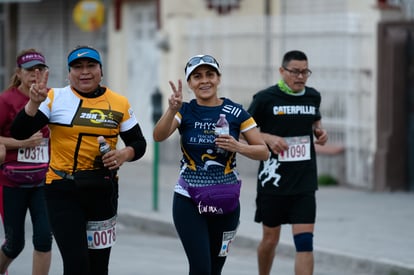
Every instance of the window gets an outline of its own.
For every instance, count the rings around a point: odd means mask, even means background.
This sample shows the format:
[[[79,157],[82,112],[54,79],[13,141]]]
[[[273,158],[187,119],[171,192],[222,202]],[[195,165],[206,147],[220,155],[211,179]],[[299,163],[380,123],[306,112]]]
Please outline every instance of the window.
[[[240,6],[240,0],[206,0],[208,9],[212,9],[216,10],[219,14],[228,14],[233,9],[238,9]]]

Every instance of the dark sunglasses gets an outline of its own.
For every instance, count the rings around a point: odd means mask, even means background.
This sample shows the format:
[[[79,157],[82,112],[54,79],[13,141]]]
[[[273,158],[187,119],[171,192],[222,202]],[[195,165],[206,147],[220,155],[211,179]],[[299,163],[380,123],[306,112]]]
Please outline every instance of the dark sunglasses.
[[[217,62],[215,58],[209,55],[202,55],[204,56],[199,56],[191,58],[188,62],[185,67],[185,71],[186,69],[199,64],[202,60],[204,63],[208,63],[217,65],[217,67],[219,67],[219,63]]]

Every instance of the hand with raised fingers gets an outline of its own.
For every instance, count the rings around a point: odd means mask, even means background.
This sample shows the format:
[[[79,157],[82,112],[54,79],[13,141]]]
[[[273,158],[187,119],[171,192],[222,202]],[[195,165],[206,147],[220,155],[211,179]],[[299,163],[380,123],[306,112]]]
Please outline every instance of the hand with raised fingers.
[[[36,69],[35,72],[36,77],[35,82],[36,83],[32,83],[32,84],[29,91],[29,96],[31,100],[35,103],[39,104],[44,101],[47,97],[48,93],[48,90],[47,85],[49,72],[46,70],[41,72],[39,69]]]
[[[175,111],[177,111],[181,108],[182,104],[182,81],[180,80],[178,80],[178,87],[171,81],[169,81],[169,83],[173,92],[168,101],[169,107],[171,109]]]

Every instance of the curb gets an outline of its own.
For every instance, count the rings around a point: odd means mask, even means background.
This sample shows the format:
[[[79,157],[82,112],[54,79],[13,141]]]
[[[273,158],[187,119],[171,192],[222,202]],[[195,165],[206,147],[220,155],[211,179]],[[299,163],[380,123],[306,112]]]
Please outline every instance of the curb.
[[[350,255],[317,247],[314,250],[315,263],[320,262],[326,262],[340,270],[348,270],[350,274],[383,275],[414,275],[414,266],[404,266],[399,263],[395,263],[378,259],[360,258]],[[178,237],[174,226],[171,221],[163,219],[162,217],[157,218],[152,215],[144,215],[140,213],[124,213],[118,213],[118,222],[123,225],[144,231],[171,237]],[[256,250],[260,240],[244,235],[238,233],[234,246],[246,249],[252,249]],[[280,242],[278,246],[278,254],[293,258],[295,257],[294,245]]]

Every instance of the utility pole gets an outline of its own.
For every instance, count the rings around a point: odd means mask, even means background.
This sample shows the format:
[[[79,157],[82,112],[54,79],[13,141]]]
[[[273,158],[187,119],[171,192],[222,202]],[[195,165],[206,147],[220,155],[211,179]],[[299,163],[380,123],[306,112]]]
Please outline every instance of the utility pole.
[[[159,179],[159,143],[155,141],[154,140],[154,144],[153,169],[153,209],[154,211],[158,211],[158,207]],[[152,95],[151,99],[153,112],[152,113],[152,117],[154,125],[156,124],[162,115],[162,95],[158,88],[157,87],[155,91]]]

